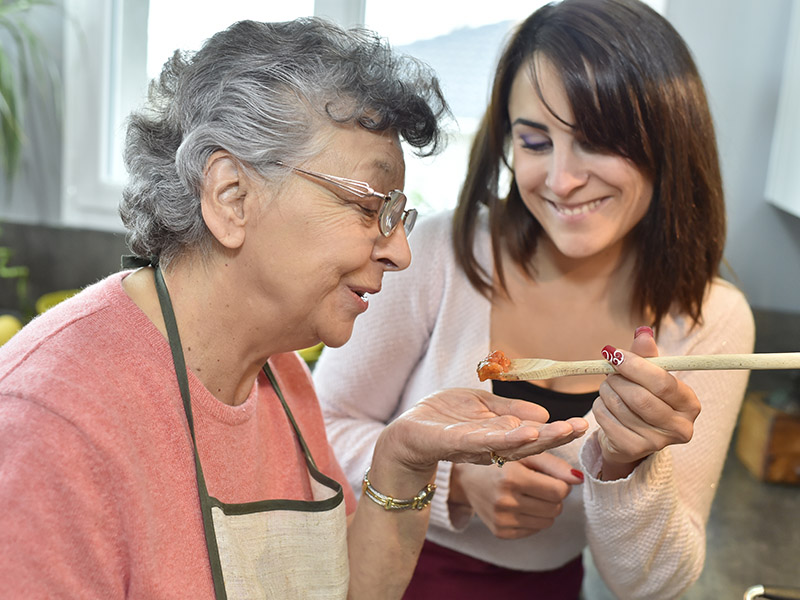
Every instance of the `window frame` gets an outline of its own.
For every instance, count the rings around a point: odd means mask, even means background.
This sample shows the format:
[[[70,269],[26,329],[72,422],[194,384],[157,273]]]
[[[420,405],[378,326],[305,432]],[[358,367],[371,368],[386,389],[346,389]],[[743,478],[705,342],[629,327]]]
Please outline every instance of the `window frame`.
[[[147,85],[147,37],[149,0],[64,0],[66,17],[64,25],[64,130],[62,151],[61,222],[66,226],[121,232],[124,228],[117,211],[124,184],[111,178],[112,166],[109,161],[121,159],[123,136],[114,134],[122,130],[126,116],[142,101]],[[314,12],[348,26],[364,23],[365,0],[315,0]]]
[[[800,218],[800,183],[797,178],[797,171],[800,164],[800,112],[796,109],[800,102],[800,80],[797,76],[800,71],[800,4],[796,3],[792,6],[783,73],[766,181],[765,196],[769,202],[788,213]]]

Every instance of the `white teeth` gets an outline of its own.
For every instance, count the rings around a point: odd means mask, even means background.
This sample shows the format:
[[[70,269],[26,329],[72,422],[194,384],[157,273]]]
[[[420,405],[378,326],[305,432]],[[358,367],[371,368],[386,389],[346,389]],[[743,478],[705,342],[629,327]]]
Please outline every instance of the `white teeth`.
[[[566,206],[562,206],[555,204],[554,205],[557,211],[561,214],[568,216],[575,216],[588,213],[597,207],[602,201],[602,199],[596,200],[573,207]]]

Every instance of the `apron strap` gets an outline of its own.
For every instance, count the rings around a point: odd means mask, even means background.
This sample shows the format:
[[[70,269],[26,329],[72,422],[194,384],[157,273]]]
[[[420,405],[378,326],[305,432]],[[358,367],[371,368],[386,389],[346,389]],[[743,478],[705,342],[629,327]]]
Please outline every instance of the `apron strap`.
[[[292,425],[302,447],[305,455],[307,464],[316,471],[318,471],[316,464],[298,426],[288,405],[281,391],[276,378],[267,362],[263,367],[264,372],[270,381],[272,386],[282,405],[286,414]]]
[[[130,255],[121,255],[121,265],[122,269],[134,269],[151,266],[157,266],[158,262],[156,258],[147,258],[132,254]]]
[[[203,525],[210,562],[215,593],[215,597],[219,600],[227,600],[224,579],[214,527],[208,493],[197,449],[193,421],[188,380],[185,362],[173,308],[165,282],[160,268],[155,267],[155,284],[167,332],[178,384],[180,391],[192,441]]]

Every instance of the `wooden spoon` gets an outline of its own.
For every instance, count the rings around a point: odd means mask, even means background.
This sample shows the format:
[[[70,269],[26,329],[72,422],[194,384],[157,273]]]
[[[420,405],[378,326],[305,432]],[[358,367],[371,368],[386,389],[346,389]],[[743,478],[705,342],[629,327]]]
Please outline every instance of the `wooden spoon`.
[[[670,356],[647,358],[648,361],[668,371],[707,370],[737,370],[800,369],[800,352],[785,353],[731,354]],[[534,358],[510,359],[510,367],[499,372],[488,372],[485,379],[495,379],[508,381],[539,380],[565,376],[596,374],[610,374],[615,372],[614,368],[607,360],[562,361]]]

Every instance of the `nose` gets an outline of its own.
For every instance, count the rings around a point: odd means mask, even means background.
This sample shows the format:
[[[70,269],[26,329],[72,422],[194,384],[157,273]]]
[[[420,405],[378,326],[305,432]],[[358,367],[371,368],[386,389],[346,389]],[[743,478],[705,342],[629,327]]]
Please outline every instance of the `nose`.
[[[548,188],[561,198],[569,196],[572,192],[585,184],[588,178],[588,173],[582,159],[571,147],[560,147],[553,150],[545,183]]]
[[[398,271],[406,269],[410,265],[411,259],[411,252],[406,234],[401,223],[388,237],[379,234],[373,248],[373,259],[383,264],[386,271]]]

